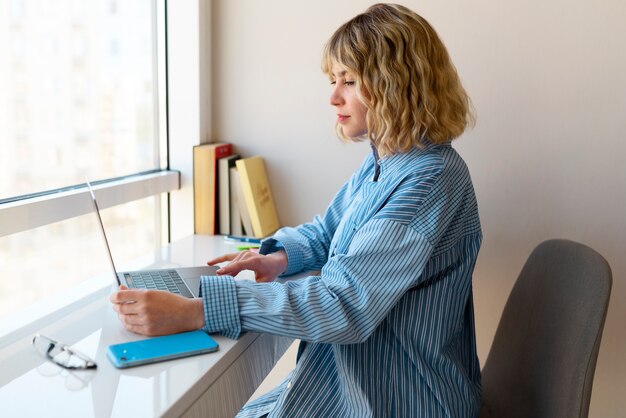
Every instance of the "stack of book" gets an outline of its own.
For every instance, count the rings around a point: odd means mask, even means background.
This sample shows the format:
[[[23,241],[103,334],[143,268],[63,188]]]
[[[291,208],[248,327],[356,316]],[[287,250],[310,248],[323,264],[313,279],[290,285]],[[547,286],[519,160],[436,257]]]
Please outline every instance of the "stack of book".
[[[248,236],[258,238],[269,236],[280,227],[277,213],[267,175],[263,158],[259,156],[244,158],[233,152],[232,143],[212,143],[195,146],[193,150],[194,182],[194,229],[196,234]]]

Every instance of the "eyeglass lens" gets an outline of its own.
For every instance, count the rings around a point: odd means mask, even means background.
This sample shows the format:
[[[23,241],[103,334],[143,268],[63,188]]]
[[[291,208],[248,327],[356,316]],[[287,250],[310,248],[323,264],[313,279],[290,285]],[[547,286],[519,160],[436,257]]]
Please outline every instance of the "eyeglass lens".
[[[65,345],[42,335],[36,335],[33,340],[33,344],[37,350],[58,365],[68,369],[77,369],[94,368],[96,364],[83,355],[71,349]]]

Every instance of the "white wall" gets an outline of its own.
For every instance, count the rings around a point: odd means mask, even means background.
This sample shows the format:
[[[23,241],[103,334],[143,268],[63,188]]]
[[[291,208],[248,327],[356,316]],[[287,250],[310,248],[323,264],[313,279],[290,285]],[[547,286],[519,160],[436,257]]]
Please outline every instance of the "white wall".
[[[449,49],[478,112],[478,125],[455,145],[471,168],[477,192],[485,236],[475,276],[475,295],[480,361],[485,359],[506,297],[528,253],[542,240],[559,236],[591,245],[605,256],[614,270],[613,294],[597,368],[590,417],[618,417],[626,410],[626,362],[626,339],[623,328],[626,312],[626,174],[622,162],[626,155],[626,47],[626,4],[621,0],[585,1],[579,0],[477,1],[427,0],[402,2],[425,16],[436,28]],[[324,210],[328,201],[369,149],[364,144],[346,145],[336,141],[333,130],[333,112],[327,101],[331,88],[319,68],[322,46],[336,27],[371,4],[366,0],[298,2],[284,0],[214,0],[212,7],[212,139],[233,142],[244,156],[264,155],[283,224],[297,224]]]

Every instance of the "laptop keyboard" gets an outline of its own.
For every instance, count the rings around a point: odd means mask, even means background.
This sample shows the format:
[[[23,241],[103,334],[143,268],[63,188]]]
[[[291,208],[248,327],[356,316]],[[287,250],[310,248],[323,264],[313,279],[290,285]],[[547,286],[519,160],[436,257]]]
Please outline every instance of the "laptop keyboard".
[[[134,272],[130,273],[130,278],[131,282],[127,279],[129,283],[130,287],[139,288],[162,290],[168,291],[172,293],[181,294],[180,288],[184,288],[186,287],[179,275],[175,270],[159,270],[157,271],[148,271]]]

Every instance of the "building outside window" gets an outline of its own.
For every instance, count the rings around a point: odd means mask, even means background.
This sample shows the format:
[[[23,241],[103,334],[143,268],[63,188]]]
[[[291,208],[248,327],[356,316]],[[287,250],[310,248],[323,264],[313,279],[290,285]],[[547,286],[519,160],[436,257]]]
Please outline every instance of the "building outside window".
[[[116,1],[112,0],[0,0],[0,168],[0,253],[0,325],[12,321],[28,310],[39,310],[53,299],[80,286],[109,270],[104,244],[98,232],[95,215],[87,210],[71,212],[69,194],[75,197],[85,181],[94,182],[113,197],[102,213],[115,260],[121,264],[153,251],[167,241],[167,192],[172,186],[156,184],[162,178],[154,175],[167,170],[167,149],[165,103],[165,0]],[[31,202],[42,202],[34,212]]]

